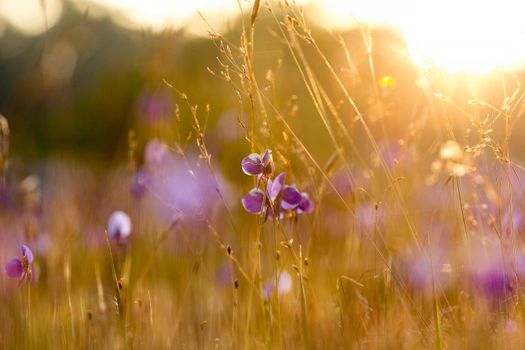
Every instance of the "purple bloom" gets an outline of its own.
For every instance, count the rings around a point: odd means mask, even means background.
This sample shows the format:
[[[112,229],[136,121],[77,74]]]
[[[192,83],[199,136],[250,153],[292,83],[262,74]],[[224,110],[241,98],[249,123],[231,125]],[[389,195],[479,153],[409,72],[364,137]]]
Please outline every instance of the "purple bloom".
[[[295,209],[300,203],[302,199],[301,193],[297,189],[295,185],[289,186],[285,185],[286,174],[283,172],[276,177],[273,181],[269,178],[267,185],[266,197],[263,190],[256,188],[252,189],[247,195],[243,197],[242,202],[243,206],[249,213],[256,214],[264,213],[265,218],[283,217],[281,210],[288,211]]]
[[[305,192],[301,192],[301,199],[299,204],[296,209],[297,213],[300,214],[305,213],[307,214],[313,212],[314,208],[313,202],[310,200],[309,195]]]
[[[386,220],[386,214],[384,210],[383,206],[379,206],[375,203],[371,202],[367,202],[360,205],[356,208],[356,213],[357,225],[360,230],[364,232],[372,232],[377,228],[375,227],[380,227],[385,224]]]
[[[169,158],[169,148],[167,144],[162,141],[158,139],[151,139],[145,147],[144,153],[145,163],[150,166],[159,166]]]
[[[131,234],[132,224],[131,226],[131,221],[129,217],[125,212],[121,211],[115,211],[110,217],[108,221],[108,232],[110,239],[118,240],[125,239]]]
[[[291,291],[293,285],[293,281],[291,275],[284,269],[279,275],[278,283],[276,289],[276,279],[277,278],[273,277],[266,282],[263,287],[262,293],[263,299],[267,300],[267,299],[271,298],[277,288],[277,292],[281,295],[285,294]]]
[[[284,183],[286,178],[286,174],[283,172],[278,175],[272,182],[271,178],[268,182],[268,186],[267,193],[268,197],[272,204],[273,204],[277,203],[278,199],[279,199],[284,187]]]
[[[175,106],[171,92],[165,88],[155,89],[150,87],[146,87],[137,103],[137,116],[149,122],[155,122],[163,120],[173,115]]]
[[[256,153],[253,153],[244,158],[241,163],[242,169],[245,174],[253,176],[265,175],[268,176],[272,174],[275,169],[271,150],[267,149],[262,156]]]
[[[253,188],[247,195],[242,198],[242,205],[249,213],[254,214],[259,214],[262,212],[263,208],[264,197],[264,193],[261,189]]]
[[[292,186],[286,186],[283,188],[282,195],[281,205],[282,209],[287,210],[291,210],[297,207],[300,203],[302,199],[302,195],[297,189],[295,185],[290,185]]]
[[[146,194],[143,199],[144,208],[152,218],[157,219],[160,225],[168,225],[172,223],[175,217],[179,217],[183,214],[184,221],[198,220],[200,223],[202,217],[207,217],[218,207],[222,200],[217,194],[218,189],[226,202],[233,199],[231,188],[220,172],[215,172],[215,179],[211,176],[207,167],[203,165],[200,158],[190,153],[182,154],[171,150],[163,141],[153,140],[148,143],[144,153],[145,162],[144,167],[145,173],[142,177],[142,182],[147,188]]]
[[[479,294],[493,301],[499,301],[517,293],[518,280],[522,278],[524,274],[524,257],[522,253],[518,251],[507,251],[499,240],[490,236],[486,236],[477,241],[473,241],[469,249],[469,258],[465,263],[466,270],[469,274],[471,284]]]
[[[139,199],[142,198],[147,191],[148,182],[150,181],[150,176],[148,172],[145,168],[141,168],[137,170],[137,171],[134,175],[132,181],[131,187],[131,191],[134,197]]]
[[[22,253],[21,257],[13,257],[6,263],[5,267],[5,271],[8,277],[15,278],[20,278],[22,282],[26,278],[31,279],[32,270],[31,269],[31,265],[34,259],[32,251],[26,245],[22,245]]]

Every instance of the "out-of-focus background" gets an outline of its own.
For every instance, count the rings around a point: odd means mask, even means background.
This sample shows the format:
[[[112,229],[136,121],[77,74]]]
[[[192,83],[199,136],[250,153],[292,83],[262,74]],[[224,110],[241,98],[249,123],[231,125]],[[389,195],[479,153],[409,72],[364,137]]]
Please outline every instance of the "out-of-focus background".
[[[0,167],[0,263],[13,262],[21,270],[0,276],[0,347],[23,348],[133,347],[140,348],[286,348],[484,348],[490,341],[497,349],[521,344],[525,320],[522,280],[525,276],[525,171],[525,102],[525,31],[522,24],[523,6],[516,1],[316,0],[289,1],[217,0],[212,1],[116,0],[0,0]],[[250,194],[259,197],[261,211],[268,213],[284,202],[284,192],[300,189],[301,204],[310,200],[311,206],[283,206],[280,220],[269,220],[246,204]],[[254,178],[253,163],[270,148],[276,172]],[[272,199],[253,186],[266,187],[283,171],[288,186]],[[21,261],[21,243],[32,249],[35,261]],[[241,159],[253,167],[241,169]]]
[[[0,112],[8,118],[12,127],[12,152],[28,161],[57,155],[92,161],[109,162],[126,154],[128,130],[150,128],[173,117],[174,93],[167,88],[163,80],[168,81],[188,94],[196,104],[212,106],[209,121],[211,135],[220,128],[220,116],[226,116],[237,107],[235,98],[218,79],[213,79],[206,68],[217,66],[215,47],[208,41],[209,25],[226,37],[235,38],[240,34],[239,5],[249,14],[252,1],[125,1],[1,0],[0,5]],[[498,69],[518,71],[525,58],[525,51],[518,43],[525,35],[520,27],[515,3],[488,5],[475,2],[431,2],[426,5],[416,2],[358,1],[350,3],[326,0],[300,2],[312,26],[321,28],[317,32],[320,44],[326,49],[343,76],[349,72],[342,71],[344,58],[331,32],[342,29],[362,84],[370,84],[367,70],[368,58],[362,33],[355,29],[358,24],[369,23],[373,25],[373,56],[377,76],[394,75],[400,88],[397,93],[411,99],[418,99],[414,61],[426,62],[455,73],[479,74]],[[287,46],[275,44],[280,40],[272,28],[258,30],[257,60],[262,70],[277,67],[279,59],[285,58],[281,68],[285,72],[294,64],[286,55]],[[288,97],[287,92],[301,93],[300,80],[293,84],[279,84],[284,96]],[[456,91],[469,84],[469,77],[464,77],[451,88]],[[261,22],[273,23],[263,5]],[[300,113],[305,120],[315,112],[304,107]],[[499,94],[499,86],[491,92],[475,91],[480,97],[491,93]],[[398,114],[407,119],[411,111],[399,110]],[[496,41],[498,50],[486,49]],[[467,22],[465,16],[476,16]],[[319,66],[321,76],[327,73]]]

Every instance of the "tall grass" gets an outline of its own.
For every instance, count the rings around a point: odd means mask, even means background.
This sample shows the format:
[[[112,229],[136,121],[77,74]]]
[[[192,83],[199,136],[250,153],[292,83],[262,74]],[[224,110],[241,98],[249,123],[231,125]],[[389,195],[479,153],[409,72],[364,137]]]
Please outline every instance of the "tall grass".
[[[499,71],[491,75],[504,87],[496,98],[473,93],[465,87],[459,94],[451,88],[452,81],[469,81],[480,90],[491,81],[480,77],[457,77],[433,67],[416,67],[418,84],[411,86],[414,96],[405,96],[399,71],[378,72],[374,29],[361,24],[351,41],[344,33],[328,32],[332,42],[329,50],[318,43],[317,32],[311,29],[302,10],[289,2],[255,2],[247,15],[240,0],[241,37],[220,33],[210,26],[210,44],[217,48],[216,66],[206,67],[212,79],[220,79],[237,102],[234,127],[242,138],[217,146],[213,105],[193,105],[192,97],[168,78],[164,82],[178,101],[171,122],[144,136],[139,129],[129,132],[129,152],[113,170],[95,171],[79,164],[49,160],[43,185],[31,178],[16,189],[8,180],[8,122],[0,121],[3,190],[13,190],[20,203],[1,212],[4,247],[0,254],[6,262],[24,242],[32,249],[31,280],[0,279],[1,307],[0,343],[2,348],[225,348],[230,349],[435,348],[522,348],[525,312],[521,280],[525,274],[523,187],[525,169],[520,165],[519,142],[524,93],[519,80]],[[286,181],[309,193],[315,209],[304,216],[293,210],[272,219],[246,213],[240,199],[253,186],[267,192],[272,177],[286,171]],[[270,148],[276,170],[267,178],[242,178],[241,159],[251,153],[261,153]],[[123,210],[130,216],[133,228],[129,239],[107,229],[107,220],[114,210]],[[261,58],[269,46],[279,52],[279,60],[269,68]],[[388,47],[389,54],[409,63],[405,47]],[[271,42],[259,50],[258,32],[270,32]],[[275,213],[278,205],[264,195],[263,205]],[[144,147],[140,137],[152,140]]]

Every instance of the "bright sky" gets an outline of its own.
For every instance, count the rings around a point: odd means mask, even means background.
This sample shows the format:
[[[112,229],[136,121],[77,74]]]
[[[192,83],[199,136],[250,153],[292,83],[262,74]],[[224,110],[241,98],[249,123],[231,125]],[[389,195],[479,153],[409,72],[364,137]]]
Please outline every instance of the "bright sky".
[[[404,34],[415,59],[442,67],[454,72],[481,73],[496,69],[512,69],[525,64],[525,27],[521,18],[525,13],[525,1],[521,0],[333,0],[302,0],[301,3],[314,8],[308,18],[326,27],[347,28],[356,24],[356,20],[378,24],[386,24],[396,27]],[[213,24],[219,26],[238,13],[237,0],[71,0],[82,12],[88,8],[91,15],[110,15],[118,24],[128,27],[158,30],[188,26],[205,35],[206,31],[195,11],[202,11]],[[62,9],[61,0],[0,0],[0,18],[29,36],[43,32],[47,26],[52,26],[60,16]],[[239,0],[248,11],[254,0]]]

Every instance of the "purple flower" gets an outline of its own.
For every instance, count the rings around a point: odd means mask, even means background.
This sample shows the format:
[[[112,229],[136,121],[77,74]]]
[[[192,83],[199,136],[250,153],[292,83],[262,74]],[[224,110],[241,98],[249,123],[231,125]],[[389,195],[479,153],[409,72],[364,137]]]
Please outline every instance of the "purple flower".
[[[266,175],[267,176],[271,175],[275,169],[271,150],[267,149],[262,156],[256,153],[253,153],[244,158],[241,163],[242,169],[245,174],[252,176]]]
[[[298,206],[296,208],[297,213],[300,214],[305,213],[307,214],[313,212],[314,208],[313,202],[310,200],[309,195],[305,192],[301,192],[301,199]]]
[[[475,290],[481,295],[492,301],[501,301],[514,294],[518,291],[518,282],[525,275],[524,262],[524,257],[522,253],[518,251],[507,250],[499,239],[491,236],[485,236],[476,241],[472,242],[469,247],[469,259],[466,260],[465,266],[468,273],[470,281]]]
[[[137,106],[137,116],[149,122],[156,122],[161,121],[173,115],[174,111],[174,104],[173,97],[169,90],[165,88],[161,88],[157,89],[149,87],[146,87],[138,101]]]
[[[203,166],[202,159],[191,153],[182,154],[168,148],[165,142],[158,140],[152,140],[148,145],[144,153],[145,162],[144,167],[145,173],[141,175],[141,181],[148,191],[143,199],[143,207],[151,218],[157,221],[162,226],[171,224],[175,218],[182,214],[185,222],[196,220],[202,222],[202,217],[209,217],[212,211],[217,209],[223,200],[216,194],[219,189],[224,200],[228,202],[234,198],[229,184],[219,171],[215,171],[215,179],[211,176],[207,167]]]
[[[252,214],[257,214],[257,215],[261,213],[263,209],[264,196],[264,192],[257,188],[253,188],[248,194],[243,197],[241,201],[243,206],[245,210]]]
[[[8,277],[14,278],[18,278],[22,281],[27,278],[30,280],[32,273],[31,265],[33,261],[33,254],[31,250],[26,245],[22,245],[22,253],[21,257],[13,257],[6,263],[5,267],[5,271]]]
[[[167,144],[162,141],[158,139],[151,139],[145,147],[144,153],[145,163],[150,166],[159,166],[165,162],[169,156],[169,148]]]
[[[125,212],[121,211],[115,211],[110,217],[108,221],[108,234],[110,238],[118,241],[122,239],[126,239],[131,233],[132,226],[131,221],[129,217]]]
[[[263,286],[262,293],[263,299],[267,300],[272,297],[277,288],[278,295],[283,295],[291,291],[293,285],[293,281],[291,275],[284,269],[279,275],[277,286],[276,289],[276,278],[274,277],[270,278]]]
[[[150,182],[150,176],[148,172],[145,168],[139,168],[133,176],[131,187],[131,192],[135,198],[139,199],[142,198],[147,191],[148,182]]]
[[[302,199],[302,194],[297,189],[295,185],[290,185],[292,186],[285,186],[283,189],[282,193],[281,208],[287,211],[295,209],[300,203]]]
[[[266,197],[263,190],[256,188],[253,189],[241,200],[244,207],[249,213],[256,214],[264,213],[265,221],[268,217],[271,218],[278,217],[282,218],[283,216],[281,209],[285,211],[290,211],[296,208],[300,203],[302,199],[301,193],[297,189],[295,185],[289,186],[285,184],[286,174],[283,172],[277,176],[274,180],[269,179],[267,185]]]

